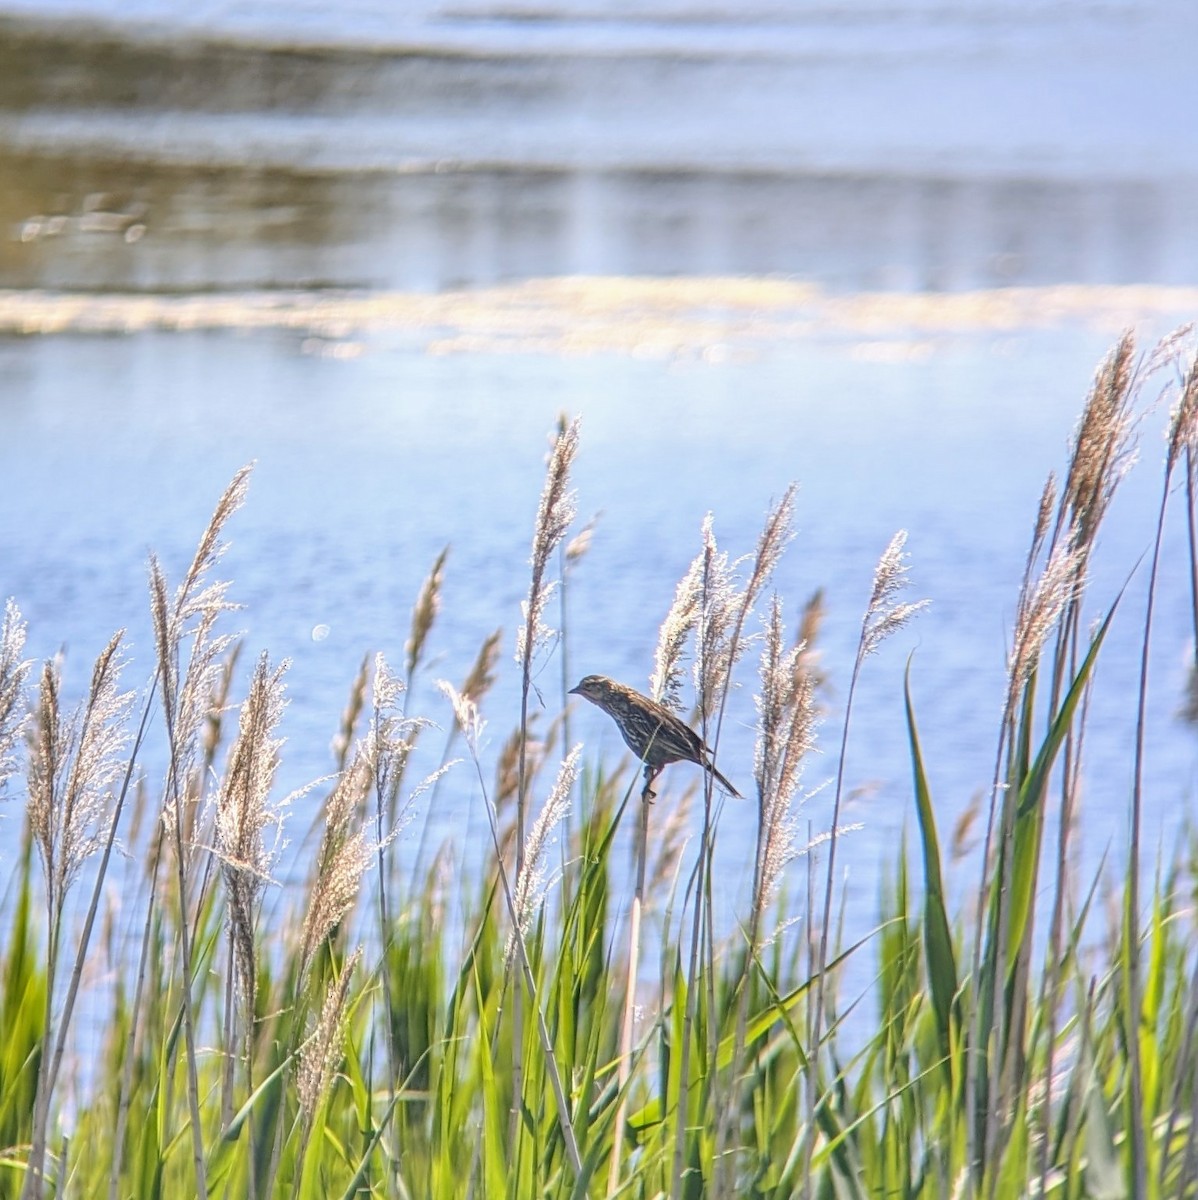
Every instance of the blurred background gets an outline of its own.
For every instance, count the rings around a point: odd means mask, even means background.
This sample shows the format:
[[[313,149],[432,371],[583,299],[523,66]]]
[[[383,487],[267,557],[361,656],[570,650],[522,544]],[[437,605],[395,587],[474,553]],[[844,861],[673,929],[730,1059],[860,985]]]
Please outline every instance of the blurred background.
[[[602,514],[569,588],[568,673],[601,671],[645,687],[657,633],[708,509],[733,556],[750,550],[768,502],[799,480],[798,537],[778,578],[791,618],[816,587],[826,589],[827,743],[832,744],[875,559],[898,527],[910,530],[914,592],[934,603],[866,675],[850,750],[851,819],[863,822],[850,861],[868,895],[912,816],[900,679],[909,652],[933,782],[948,825],[989,782],[1010,618],[1041,484],[1058,467],[1097,362],[1129,323],[1150,341],[1198,313],[1198,9],[1187,0],[749,0],[742,4],[673,0],[342,1],[0,0],[0,595],[17,598],[39,656],[64,650],[76,688],[114,627],[131,629],[131,683],[152,671],[143,566],[152,546],[178,578],[224,484],[244,461],[259,463],[227,562],[251,661],[262,648],[293,660],[283,790],[326,773],[338,717],[362,657],[380,650],[399,663],[419,580],[448,544],[444,610],[410,708],[447,721],[434,679],[461,680],[486,634],[504,627],[505,666],[491,706],[492,754],[513,723],[515,629],[548,432],[562,410],[584,418],[577,481],[582,518]],[[1149,767],[1160,837],[1194,798],[1195,738],[1179,718],[1192,651],[1185,580],[1176,571],[1163,591]],[[1137,598],[1113,636],[1095,709],[1087,851],[1094,862],[1125,835],[1130,693],[1138,663]],[[1096,571],[1094,608],[1102,612],[1148,545],[1159,458],[1160,412],[1145,423],[1145,462],[1117,504]],[[745,663],[720,761],[744,792],[752,773],[753,663]],[[468,772],[440,791],[431,834],[482,835]],[[613,726],[591,709],[573,721],[591,760],[620,750]],[[561,651],[537,679],[546,719],[561,708]],[[729,878],[744,879],[748,822],[729,824]],[[835,766],[829,753],[808,769],[815,789]],[[816,797],[805,820],[826,826],[826,798]]]
[[[352,1],[342,4],[152,0],[8,0],[0,9],[0,154],[4,281],[12,287],[176,289],[306,286],[434,290],[549,275],[795,275],[840,289],[952,289],[1022,283],[1193,284],[1198,273],[1198,154],[1193,119],[1198,93],[1188,55],[1198,18],[1187,0],[974,0],[950,5],[938,0],[757,0],[725,5],[679,0]]]

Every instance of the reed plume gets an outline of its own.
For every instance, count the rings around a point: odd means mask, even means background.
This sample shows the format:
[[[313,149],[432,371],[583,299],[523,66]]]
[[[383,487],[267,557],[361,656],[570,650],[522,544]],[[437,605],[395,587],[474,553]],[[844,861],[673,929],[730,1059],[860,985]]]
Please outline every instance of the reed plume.
[[[355,906],[363,877],[375,858],[376,848],[357,821],[370,788],[371,773],[367,755],[360,750],[341,774],[335,787],[325,802],[324,820],[325,826],[315,866],[301,934],[300,977],[305,976],[321,946]]]
[[[339,976],[329,983],[319,1016],[309,1037],[300,1048],[297,1078],[297,1095],[305,1129],[304,1138],[305,1148],[310,1127],[318,1109],[328,1092],[343,1051],[344,1034],[348,1016],[349,991],[354,972],[362,956],[362,949],[359,945],[342,965]]]
[[[271,881],[271,873],[280,846],[284,804],[272,807],[270,798],[283,739],[275,736],[286,704],[283,678],[291,663],[286,659],[272,669],[265,651],[257,662],[240,712],[239,729],[215,803],[215,845],[228,898],[229,932],[237,987],[245,1005],[247,1041],[252,1032],[257,972],[255,928],[260,891]],[[267,831],[274,828],[274,839],[268,844]]]
[[[768,615],[759,673],[761,690],[757,698],[758,732],[755,755],[755,773],[759,804],[756,866],[749,948],[755,951],[761,919],[786,866],[798,855],[796,819],[793,810],[794,798],[800,782],[803,764],[815,741],[815,677],[807,661],[808,643],[800,640],[787,651],[784,644],[781,600],[775,595]]]
[[[207,1168],[200,1113],[198,1069],[192,990],[194,964],[189,912],[189,870],[193,844],[190,815],[185,815],[189,778],[201,729],[208,714],[208,703],[220,675],[220,661],[231,645],[232,637],[214,632],[220,616],[238,607],[227,600],[228,581],[207,581],[226,549],[222,536],[227,523],[244,502],[252,466],[240,468],[218,501],[183,580],[171,598],[163,569],[153,555],[150,564],[150,598],[157,657],[157,684],[161,698],[169,752],[168,777],[162,812],[163,826],[175,853],[175,880],[181,916],[178,932],[182,964],[182,1010],[193,1170],[200,1200],[207,1199]],[[180,661],[187,642],[191,644],[185,668]]]
[[[29,764],[27,813],[33,838],[43,865],[49,917],[42,1054],[38,1069],[31,1144],[22,1194],[35,1200],[42,1195],[44,1162],[51,1104],[82,972],[103,870],[99,871],[91,909],[80,940],[57,1028],[52,1020],[66,897],[86,859],[100,850],[107,856],[115,828],[120,779],[127,780],[133,766],[120,758],[129,742],[127,723],[133,693],[119,692],[123,630],[115,634],[96,660],[87,696],[69,717],[62,712],[58,663],[43,664]]]
[[[553,834],[565,818],[570,807],[570,797],[576,775],[581,746],[575,746],[562,762],[549,796],[536,820],[531,826],[524,849],[522,868],[517,876],[514,890],[515,922],[521,936],[527,936],[533,916],[544,896],[547,879],[546,853]],[[514,955],[516,930],[514,930],[508,941],[506,959],[510,965]]]
[[[25,642],[26,626],[14,601],[10,598],[6,603],[3,621],[0,625],[0,796],[3,795],[8,778],[14,773],[18,765],[18,758],[15,751],[21,741],[28,718],[25,708],[25,681],[31,664],[21,658]]]
[[[105,844],[114,788],[123,774],[125,763],[121,757],[130,740],[127,725],[133,693],[118,691],[123,664],[121,631],[115,634],[96,660],[87,697],[71,716],[64,717],[61,708],[59,667],[50,661],[43,666],[29,773],[29,820],[43,864],[54,930],[60,923],[65,896],[84,862]]]
[[[413,609],[409,636],[405,644],[406,674],[410,681],[422,656],[425,643],[440,610],[445,564],[449,550],[447,545],[439,553],[428,575],[423,582]]]
[[[695,558],[677,586],[674,599],[660,628],[655,654],[655,665],[650,680],[650,697],[676,715],[682,712],[681,686],[684,675],[683,664],[687,643],[695,627],[701,597],[702,555]]]
[[[529,725],[529,697],[532,686],[533,660],[538,648],[547,644],[552,636],[543,616],[554,585],[545,577],[551,558],[567,532],[576,512],[575,497],[570,488],[570,476],[579,441],[579,419],[567,424],[563,416],[553,439],[546,475],[535,520],[530,561],[530,583],[527,598],[522,603],[522,622],[518,630],[516,658],[521,670],[520,740],[517,767],[516,813],[516,879],[523,873],[528,781],[527,745]],[[517,1137],[524,1087],[523,1034],[524,993],[518,984],[514,990],[512,1009],[513,1036],[512,1047],[513,1101],[509,1124],[510,1138]]]

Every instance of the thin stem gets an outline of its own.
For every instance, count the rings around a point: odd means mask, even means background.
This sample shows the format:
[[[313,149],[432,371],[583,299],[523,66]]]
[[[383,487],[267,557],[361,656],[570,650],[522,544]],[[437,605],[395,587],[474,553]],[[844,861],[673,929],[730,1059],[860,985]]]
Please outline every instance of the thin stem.
[[[636,886],[629,919],[629,939],[626,977],[627,981],[621,1025],[617,1076],[620,1096],[615,1118],[612,1149],[607,1186],[607,1197],[614,1196],[619,1187],[620,1171],[628,1097],[626,1087],[630,1075],[636,991],[639,968],[640,934],[645,887],[648,829],[652,795],[651,786],[656,773],[646,766],[644,789],[641,795],[641,808],[636,847]]]
[[[1129,1109],[1130,1185],[1133,1200],[1145,1200],[1147,1192],[1147,1169],[1143,1105],[1143,1072],[1140,1041],[1141,999],[1139,920],[1140,897],[1140,875],[1139,860],[1142,817],[1147,697],[1151,636],[1156,586],[1171,477],[1171,462],[1166,470],[1154,541],[1147,593],[1140,667],[1135,738],[1132,807],[1127,889],[1124,917],[1124,937],[1126,949],[1126,984],[1125,1033],[1129,1063]]]

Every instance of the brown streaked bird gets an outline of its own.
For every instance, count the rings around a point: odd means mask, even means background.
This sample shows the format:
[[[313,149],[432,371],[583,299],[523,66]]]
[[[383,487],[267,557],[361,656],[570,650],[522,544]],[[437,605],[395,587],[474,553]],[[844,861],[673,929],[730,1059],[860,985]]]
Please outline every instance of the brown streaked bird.
[[[580,695],[602,709],[615,721],[626,744],[645,765],[646,792],[666,765],[680,760],[703,766],[734,798],[741,795],[714,765],[711,751],[696,732],[666,708],[632,688],[600,675],[587,675],[570,693]]]

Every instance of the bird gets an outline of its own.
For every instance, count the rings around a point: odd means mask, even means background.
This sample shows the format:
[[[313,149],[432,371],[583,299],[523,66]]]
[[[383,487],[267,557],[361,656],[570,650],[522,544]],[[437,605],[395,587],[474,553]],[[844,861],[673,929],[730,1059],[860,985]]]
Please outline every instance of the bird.
[[[615,721],[626,744],[645,765],[645,791],[652,796],[650,788],[657,775],[670,763],[684,760],[702,766],[735,798],[741,795],[725,776],[715,767],[711,750],[697,733],[664,706],[628,686],[601,675],[585,676],[569,693],[581,696],[603,710]]]

